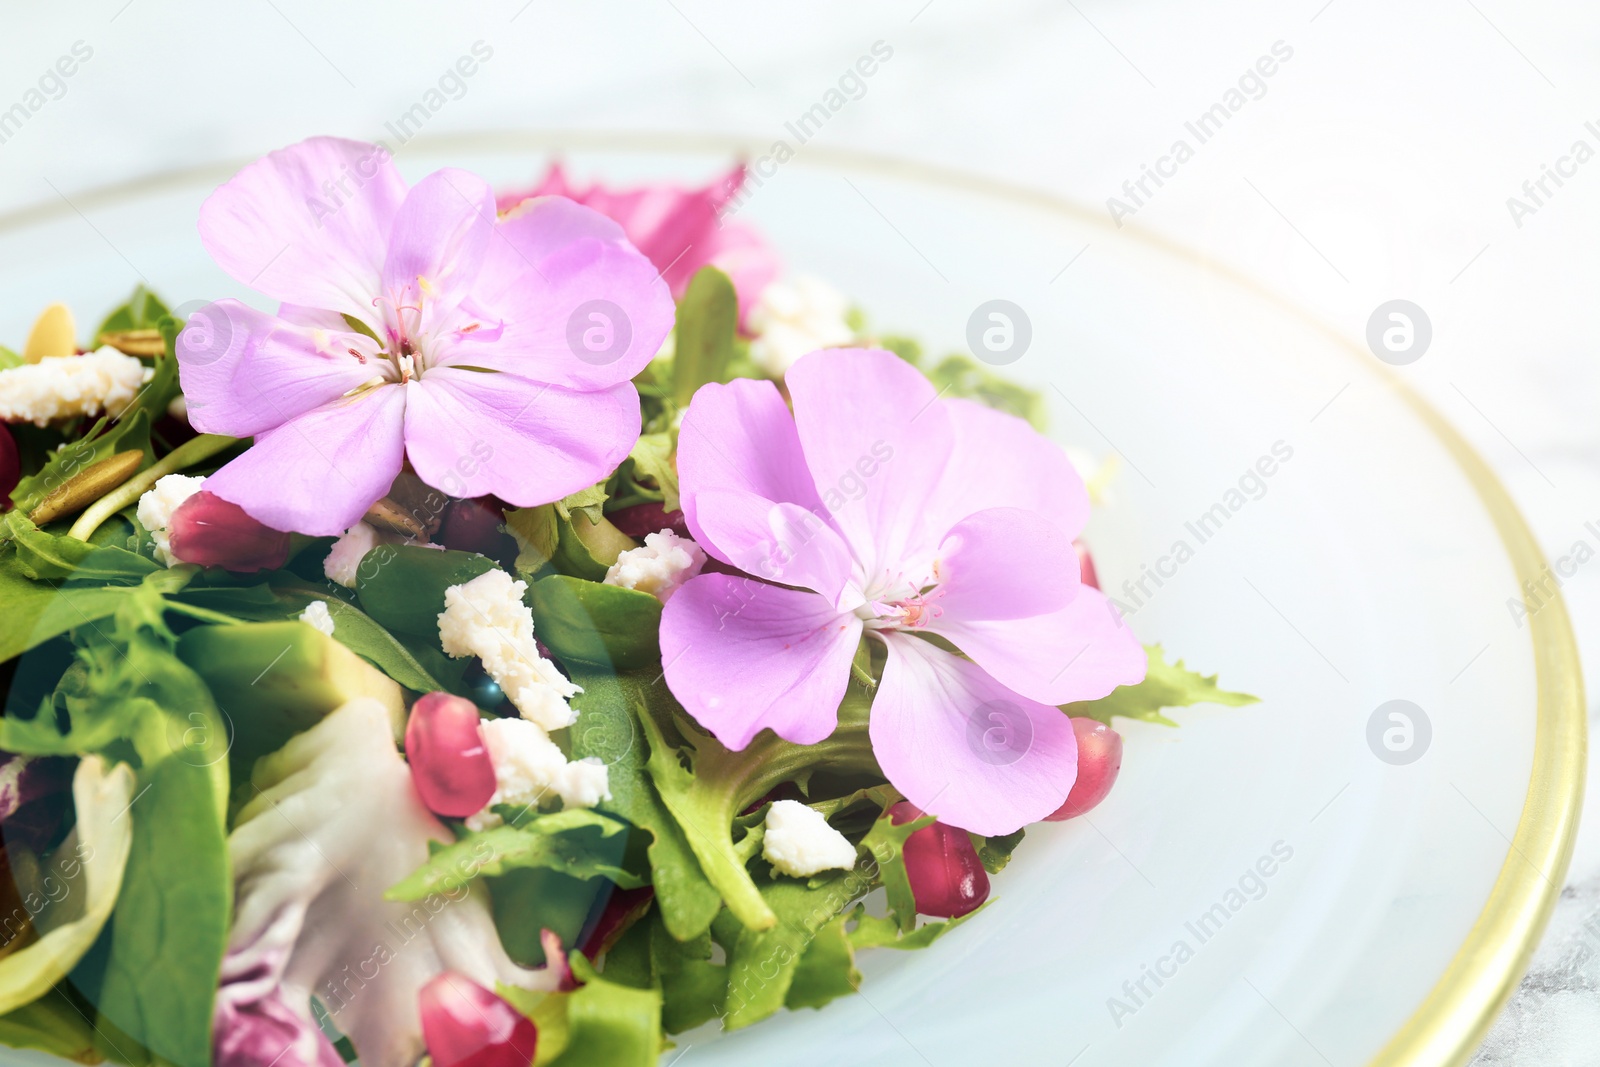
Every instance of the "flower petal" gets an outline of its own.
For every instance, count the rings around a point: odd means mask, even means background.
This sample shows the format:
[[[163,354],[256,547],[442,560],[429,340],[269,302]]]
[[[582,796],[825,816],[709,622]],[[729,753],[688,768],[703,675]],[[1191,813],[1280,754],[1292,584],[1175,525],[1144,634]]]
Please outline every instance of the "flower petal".
[[[691,579],[664,605],[660,636],[665,677],[672,692],[696,720],[732,750],[743,750],[761,729],[770,728],[783,739],[799,744],[813,744],[829,736],[837,725],[837,709],[849,683],[850,663],[859,642],[863,623],[852,615],[839,613],[820,595],[724,574],[708,574]]]
[[[398,307],[421,305],[424,331],[437,324],[465,297],[481,269],[495,225],[494,193],[484,179],[462,170],[447,168],[430,174],[409,191],[394,220],[382,273],[382,293]],[[413,313],[399,312],[403,322]]]
[[[738,379],[728,384],[709,384],[698,390],[682,420],[677,459],[681,501],[686,523],[698,542],[723,562],[732,562],[698,524],[698,494],[718,490],[744,491],[777,503],[792,503],[814,513],[821,506],[790,411],[773,382]],[[729,552],[740,546],[728,545]]]
[[[257,437],[251,448],[206,479],[206,490],[241,507],[252,517],[275,529],[317,536],[337,536],[360,520],[370,505],[385,494],[402,467],[405,389],[381,385],[353,398],[338,400],[296,417]]]
[[[947,410],[956,438],[943,479],[928,506],[930,524],[952,524],[977,511],[998,507],[1022,508],[1042,513],[1070,539],[1078,535],[1089,517],[1090,503],[1083,482],[1061,448],[1022,419],[969,400],[952,398],[939,402]]]
[[[1063,804],[1076,778],[1077,746],[1070,719],[1057,708],[1030,700],[1007,689],[977,666],[917,638],[889,632],[887,663],[871,711],[869,730],[875,756],[889,781],[919,808],[946,823],[986,836],[1007,834],[1047,816]]]
[[[943,476],[955,440],[948,413],[927,378],[890,351],[864,349],[827,349],[805,355],[788,370],[785,380],[792,398],[798,434],[815,487],[870,579],[886,570],[897,569],[918,554],[933,550],[947,527],[932,531],[926,524],[926,507]]]
[[[182,387],[187,402],[189,423],[202,432],[244,437],[257,435],[337,398],[374,376],[374,368],[349,354],[339,337],[296,326],[230,298],[194,312],[175,341]]]
[[[1120,685],[1136,684],[1144,678],[1148,657],[1134,634],[1101,591],[1081,585],[1071,602],[1052,614],[1020,619],[940,619],[932,628],[1004,684],[1030,697],[1054,705],[1101,698]]]
[[[939,559],[940,580],[934,601],[939,613],[928,628],[941,633],[945,624],[976,620],[1025,619],[1058,611],[1070,603],[1080,586],[1078,557],[1070,539],[1039,513],[1015,508],[992,508],[968,516],[948,531]]]
[[[699,493],[697,518],[704,535],[717,545],[728,546],[724,561],[764,580],[815,590],[843,610],[853,610],[860,602],[859,591],[852,602],[841,602],[840,595],[851,576],[853,561],[848,548],[824,517],[788,502],[774,502],[753,492],[721,489]]]
[[[538,264],[568,245],[587,238],[610,242],[627,243],[626,233],[618,223],[597,211],[570,200],[563,195],[535,196],[520,202],[500,219],[488,256],[495,264],[496,277],[512,278],[531,264]]]
[[[640,432],[639,396],[630,382],[590,393],[534,382],[511,374],[436,367],[406,386],[405,438],[407,455],[422,480],[456,498],[494,495],[518,507],[549,503],[601,481],[627,457]]]
[[[282,301],[350,312],[376,324],[369,301],[376,293],[391,226],[407,191],[385,148],[367,143],[320,136],[274,152],[247,166],[210,196],[200,209],[199,228],[202,242],[218,264],[238,281]]]
[[[649,261],[624,242],[585,236],[544,255],[551,239],[538,232],[546,218],[577,231],[564,208],[561,214],[539,211],[499,224],[468,308],[504,324],[504,331],[493,344],[466,339],[440,349],[440,362],[486,367],[576,389],[600,389],[632,379],[655,356],[672,327],[675,310],[669,291]]]

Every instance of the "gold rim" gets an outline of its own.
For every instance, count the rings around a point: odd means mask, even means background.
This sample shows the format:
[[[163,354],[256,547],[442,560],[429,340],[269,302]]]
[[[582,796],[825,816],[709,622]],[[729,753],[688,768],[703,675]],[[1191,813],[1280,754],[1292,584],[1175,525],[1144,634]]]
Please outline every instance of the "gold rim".
[[[1578,653],[1564,601],[1558,592],[1538,609],[1526,604],[1536,669],[1537,713],[1532,769],[1522,814],[1498,877],[1468,936],[1422,1003],[1372,1060],[1370,1067],[1458,1067],[1471,1057],[1523,976],[1564,882],[1577,831],[1586,767],[1586,717]],[[1022,204],[1119,234],[1196,265],[1291,314],[1327,338],[1393,389],[1427,426],[1461,468],[1494,523],[1521,586],[1547,571],[1546,558],[1510,495],[1477,451],[1427,402],[1344,333],[1234,269],[1134,223],[1117,228],[1099,211],[1052,194],[956,170],[866,153],[810,146],[798,160],[804,165],[843,166]],[[750,157],[766,151],[768,145],[734,137],[645,132],[509,131],[419,138],[416,143],[433,151],[601,151],[703,153]],[[155,194],[199,181],[227,179],[246,161],[183,168],[106,186],[0,215],[0,233],[142,194]]]

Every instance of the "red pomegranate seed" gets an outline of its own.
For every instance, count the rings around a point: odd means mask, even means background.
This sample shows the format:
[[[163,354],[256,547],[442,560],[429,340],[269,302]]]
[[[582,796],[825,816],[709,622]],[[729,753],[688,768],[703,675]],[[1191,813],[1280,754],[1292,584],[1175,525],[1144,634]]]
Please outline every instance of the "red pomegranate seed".
[[[8,427],[0,422],[0,507],[10,508],[10,496],[20,481],[21,473],[19,452],[14,439]]]
[[[690,537],[682,512],[677,510],[667,511],[662,504],[653,502],[635,505],[608,513],[606,517],[622,532],[637,540],[642,540],[647,534],[659,532],[664,529],[670,529],[682,537]]]
[[[456,972],[445,971],[430,981],[418,995],[425,1044],[436,1067],[530,1067],[537,1047],[537,1026],[502,998]]]
[[[1100,589],[1097,574],[1093,560],[1088,548],[1080,541],[1074,541],[1073,545],[1078,557],[1080,566],[1080,579],[1083,584],[1095,589]]]
[[[592,963],[614,945],[631,924],[643,916],[654,898],[654,887],[647,885],[633,890],[612,889],[594,926],[581,941],[580,950]],[[546,959],[550,958],[547,950]]]
[[[174,510],[169,527],[170,551],[182,562],[219,567],[238,572],[280,569],[288,559],[291,535],[270,528],[250,516],[239,506],[202,489]]]
[[[463,819],[483,809],[497,788],[494,768],[482,739],[478,709],[472,701],[440,691],[422,696],[413,706],[406,729],[405,749],[415,787],[425,806],[438,815]]]
[[[952,918],[967,914],[982,905],[989,896],[990,882],[967,832],[937,821],[909,835],[903,849],[903,855],[917,911],[928,916]],[[920,818],[924,813],[908,801],[903,801],[890,808],[891,820],[898,825]]]
[[[1046,821],[1063,821],[1091,810],[1105,799],[1115,782],[1121,765],[1123,744],[1120,734],[1104,723],[1085,717],[1075,717],[1071,719],[1078,746],[1077,778],[1064,803],[1057,811],[1046,817]]]

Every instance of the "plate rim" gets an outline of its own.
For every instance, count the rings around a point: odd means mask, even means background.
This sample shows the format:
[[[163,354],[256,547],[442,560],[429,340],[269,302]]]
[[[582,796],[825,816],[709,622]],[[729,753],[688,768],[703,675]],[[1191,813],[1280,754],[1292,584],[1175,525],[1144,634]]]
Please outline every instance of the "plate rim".
[[[1562,889],[1575,844],[1586,778],[1587,716],[1577,645],[1563,596],[1558,590],[1536,610],[1523,594],[1535,666],[1536,732],[1529,782],[1518,824],[1490,893],[1462,944],[1421,1003],[1369,1062],[1369,1067],[1460,1067],[1473,1056],[1525,973]],[[1397,395],[1422,422],[1460,468],[1492,521],[1521,587],[1548,571],[1547,557],[1506,487],[1468,440],[1394,370],[1378,362],[1343,330],[1247,274],[1137,221],[1116,226],[1102,212],[1061,194],[954,167],[858,149],[810,145],[793,160],[803,166],[847,168],[1026,205],[1141,243],[1165,255],[1196,266],[1278,308],[1319,333]],[[756,137],[671,131],[508,128],[420,135],[407,142],[430,151],[595,151],[695,153],[750,159],[770,148]],[[0,235],[51,219],[212,178],[224,181],[251,159],[242,158],[171,168],[0,212]]]

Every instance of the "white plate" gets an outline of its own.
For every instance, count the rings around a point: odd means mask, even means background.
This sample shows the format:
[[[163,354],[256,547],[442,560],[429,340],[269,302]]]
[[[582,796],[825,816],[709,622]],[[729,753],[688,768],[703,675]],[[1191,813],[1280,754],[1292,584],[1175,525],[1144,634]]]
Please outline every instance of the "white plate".
[[[1127,753],[1117,789],[1091,817],[1035,829],[995,886],[996,903],[978,919],[923,953],[866,952],[862,994],[730,1035],[686,1034],[696,1064],[946,1064],[1349,1065],[1382,1062],[1452,1063],[1469,1052],[1523,966],[1563,874],[1581,786],[1582,706],[1564,609],[1556,600],[1519,625],[1507,605],[1542,564],[1504,494],[1461,443],[1363,353],[1215,265],[1071,206],[954,177],[804,148],[751,195],[737,216],[763,226],[794,270],[822,275],[857,300],[876,329],[919,336],[932,352],[963,350],[970,313],[995,297],[1020,304],[1032,323],[1032,346],[1004,372],[1044,389],[1061,442],[1122,459],[1123,470],[1088,535],[1105,589],[1125,602],[1138,635],[1264,700],[1254,707],[1180,709],[1180,730],[1123,722]],[[141,277],[173,304],[246,293],[209,262],[193,231],[199,201],[234,168],[225,165],[91,195],[0,221],[1,337],[18,343],[39,307],[66,298],[86,319],[119,301]],[[615,181],[710,178],[733,149],[701,142],[514,135],[406,145],[398,160],[412,180],[443,164],[478,170],[502,186],[531,180],[557,143],[577,175]],[[1379,758],[1368,737],[1375,710],[1397,699],[1421,708],[1432,734],[1403,765]]]

